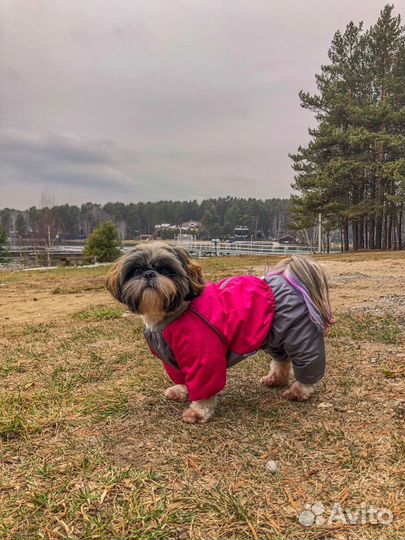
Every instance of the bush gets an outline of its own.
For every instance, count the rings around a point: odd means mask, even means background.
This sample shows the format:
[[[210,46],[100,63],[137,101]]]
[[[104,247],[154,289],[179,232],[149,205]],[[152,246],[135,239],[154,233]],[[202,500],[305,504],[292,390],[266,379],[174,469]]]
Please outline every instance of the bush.
[[[8,238],[6,233],[2,228],[0,224],[0,261],[3,261],[7,259],[9,254],[8,245]]]
[[[96,257],[99,262],[111,262],[121,255],[121,242],[119,238],[118,232],[114,224],[110,222],[106,222],[95,229],[88,238],[86,246],[83,251],[83,255]]]

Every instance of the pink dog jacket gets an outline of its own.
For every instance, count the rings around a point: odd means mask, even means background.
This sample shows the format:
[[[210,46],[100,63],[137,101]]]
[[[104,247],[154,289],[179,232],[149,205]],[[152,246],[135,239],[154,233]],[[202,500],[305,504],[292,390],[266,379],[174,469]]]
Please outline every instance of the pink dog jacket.
[[[164,326],[153,331],[145,329],[145,336],[152,353],[163,361],[168,374],[175,384],[186,384],[190,400],[195,401],[209,398],[223,389],[226,383],[226,370],[241,360],[254,354],[264,346],[272,325],[275,311],[275,303],[274,294],[266,281],[253,276],[238,276],[223,280],[218,283],[207,283],[202,295],[192,300],[189,306],[180,316],[173,320],[166,321]]]

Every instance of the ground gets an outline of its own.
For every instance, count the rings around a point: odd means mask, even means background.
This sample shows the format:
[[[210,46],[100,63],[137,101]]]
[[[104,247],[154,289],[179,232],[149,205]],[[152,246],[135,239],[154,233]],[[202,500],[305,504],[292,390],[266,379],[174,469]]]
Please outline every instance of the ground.
[[[242,539],[399,538],[405,527],[403,475],[404,433],[404,409],[403,314],[404,296],[403,283],[404,255],[399,253],[368,253],[318,257],[331,276],[331,293],[337,321],[327,339],[328,367],[326,376],[312,400],[305,404],[285,402],[281,389],[267,389],[257,383],[268,368],[269,359],[262,353],[230,370],[227,387],[220,396],[216,416],[206,425],[186,425],[179,420],[185,405],[165,401],[162,393],[169,383],[158,360],[151,356],[144,342],[141,320],[126,313],[104,290],[105,268],[0,273],[0,539],[47,538],[113,538]],[[252,271],[260,276],[266,263],[271,267],[278,258],[243,257],[202,260],[205,273],[211,279]],[[337,502],[345,512],[372,506],[391,510],[393,522],[386,525],[359,518],[357,524],[326,521]],[[326,524],[303,526],[298,519],[308,504],[319,502],[325,506]],[[265,467],[271,459],[278,469],[272,472]]]

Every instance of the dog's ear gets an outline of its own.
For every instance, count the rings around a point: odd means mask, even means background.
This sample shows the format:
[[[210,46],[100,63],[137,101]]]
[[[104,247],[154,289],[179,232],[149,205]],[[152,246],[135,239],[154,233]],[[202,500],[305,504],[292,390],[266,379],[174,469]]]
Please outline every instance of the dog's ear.
[[[185,270],[188,276],[189,280],[189,287],[190,293],[186,296],[185,300],[190,300],[202,294],[204,287],[204,281],[202,273],[202,270],[200,265],[191,260],[190,256],[186,249],[177,246],[173,246],[173,249]]]
[[[123,259],[121,256],[113,265],[110,269],[106,277],[106,286],[108,290],[112,295],[115,299],[122,303],[121,294],[120,275]]]

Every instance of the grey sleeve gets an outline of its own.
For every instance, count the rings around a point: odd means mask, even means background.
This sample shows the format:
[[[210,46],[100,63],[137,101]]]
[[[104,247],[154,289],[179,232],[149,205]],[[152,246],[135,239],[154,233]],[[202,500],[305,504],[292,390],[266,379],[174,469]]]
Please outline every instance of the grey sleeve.
[[[324,375],[326,358],[325,352],[324,335],[323,329],[311,321],[304,301],[294,288],[282,278],[277,275],[268,280],[276,299],[276,311],[275,316],[265,349],[276,361],[286,361],[291,360],[296,380],[304,384],[313,384],[321,379]]]
[[[324,376],[326,360],[324,338],[324,334],[321,328],[310,320],[308,316],[298,321],[287,330],[284,339],[284,348],[285,352],[292,362],[294,374],[297,381],[304,384],[313,384],[319,381]]]

